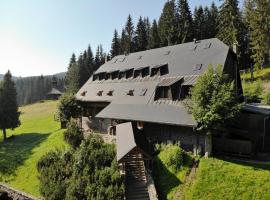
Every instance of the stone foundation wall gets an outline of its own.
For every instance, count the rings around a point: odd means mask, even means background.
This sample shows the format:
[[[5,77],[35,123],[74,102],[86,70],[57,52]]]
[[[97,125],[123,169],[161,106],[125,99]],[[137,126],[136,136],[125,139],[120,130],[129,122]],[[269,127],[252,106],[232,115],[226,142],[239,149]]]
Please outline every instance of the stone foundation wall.
[[[0,190],[6,191],[8,193],[9,197],[10,197],[14,200],[38,200],[37,198],[25,193],[26,192],[23,192],[19,190],[15,189],[4,184],[0,183]]]

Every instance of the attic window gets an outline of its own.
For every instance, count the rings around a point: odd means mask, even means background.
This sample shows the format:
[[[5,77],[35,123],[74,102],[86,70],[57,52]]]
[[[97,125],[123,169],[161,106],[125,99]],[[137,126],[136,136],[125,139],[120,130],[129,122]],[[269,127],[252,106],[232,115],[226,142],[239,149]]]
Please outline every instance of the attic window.
[[[155,100],[160,99],[172,99],[171,90],[172,89],[168,86],[163,87],[163,86],[161,87],[157,87],[156,93],[155,96]]]
[[[206,43],[204,47],[204,49],[206,49],[210,48],[212,44],[210,43]]]
[[[165,65],[159,65],[152,68],[151,72],[151,76],[162,76],[169,73],[168,68],[168,64],[163,64]]]
[[[111,77],[113,80],[118,78],[119,76],[119,71],[115,71],[111,73]]]
[[[107,92],[108,97],[109,96],[113,96],[113,94],[114,90],[111,90]]]
[[[129,90],[127,93],[127,95],[132,96],[134,96],[134,88],[133,90]]]
[[[123,71],[122,70],[119,74],[119,79],[125,78],[125,72]]]
[[[87,92],[88,91],[83,91],[81,94],[81,96],[85,96]]]
[[[166,51],[164,55],[169,55],[171,52],[172,51]]]
[[[103,90],[99,91],[98,90],[97,96],[102,96]]]
[[[145,68],[136,69],[134,73],[134,78],[139,77],[144,77],[149,75],[149,70],[150,72],[149,67],[143,67]]]
[[[143,90],[142,88],[139,94],[139,96],[145,96],[145,95],[147,91],[147,89],[145,87]]]
[[[106,78],[106,73],[105,72],[101,72],[103,73],[94,74],[93,79],[93,81],[98,80],[102,80]]]
[[[193,67],[193,71],[196,71],[201,70],[202,66],[202,64],[197,64]]]
[[[134,69],[130,69],[126,71],[126,77],[127,79],[133,77]]]
[[[106,73],[106,77],[105,78],[106,80],[111,79],[111,73]]]

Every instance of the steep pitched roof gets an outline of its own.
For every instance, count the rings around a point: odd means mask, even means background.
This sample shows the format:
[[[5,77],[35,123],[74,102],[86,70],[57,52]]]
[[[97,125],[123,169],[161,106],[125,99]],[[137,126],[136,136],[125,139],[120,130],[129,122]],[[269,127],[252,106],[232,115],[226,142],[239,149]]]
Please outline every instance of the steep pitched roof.
[[[59,89],[53,88],[52,88],[50,92],[46,93],[49,95],[62,95],[63,93],[58,90]]]

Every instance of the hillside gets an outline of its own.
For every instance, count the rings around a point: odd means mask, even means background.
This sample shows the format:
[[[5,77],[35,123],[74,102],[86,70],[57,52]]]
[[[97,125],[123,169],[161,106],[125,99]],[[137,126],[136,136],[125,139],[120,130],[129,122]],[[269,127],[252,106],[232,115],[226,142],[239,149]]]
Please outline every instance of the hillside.
[[[65,143],[63,139],[63,130],[60,129],[59,122],[54,121],[54,114],[56,113],[57,101],[47,101],[43,103],[39,103],[27,106],[21,107],[20,110],[22,113],[21,118],[21,126],[13,131],[8,131],[8,136],[15,135],[5,142],[2,141],[2,133],[0,136],[0,182],[4,182],[13,187],[22,190],[35,196],[39,197],[39,182],[37,176],[36,164],[42,155],[51,150],[57,148],[65,148]]]

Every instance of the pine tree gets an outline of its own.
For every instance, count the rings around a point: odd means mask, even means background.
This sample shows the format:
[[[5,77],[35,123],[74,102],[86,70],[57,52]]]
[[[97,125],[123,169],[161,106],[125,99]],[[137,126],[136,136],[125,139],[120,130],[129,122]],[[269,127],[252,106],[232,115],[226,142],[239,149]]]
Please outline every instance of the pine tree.
[[[120,41],[117,30],[115,28],[114,33],[114,34],[111,47],[111,52],[110,50],[111,57],[114,57],[120,54],[121,52],[121,48]]]
[[[247,0],[245,3],[245,15],[249,31],[250,43],[252,51],[252,56],[251,56],[255,64],[255,68],[258,69],[262,68],[262,66],[265,60],[266,60],[267,54],[269,54],[270,44],[270,5],[269,0]]]
[[[177,29],[177,12],[174,0],[170,0],[165,3],[165,4],[161,15],[159,19],[159,26],[158,24],[159,30],[159,34],[161,41],[161,46],[165,46],[172,45],[177,43],[178,30]]]
[[[199,40],[205,39],[206,37],[205,32],[206,34],[206,27],[204,11],[202,7],[203,6],[199,6],[199,8],[195,7],[194,14],[194,37]]]
[[[19,119],[20,113],[18,110],[17,98],[17,94],[14,81],[12,80],[12,76],[9,70],[5,75],[4,78],[3,82],[0,87],[0,127],[3,131],[3,135],[4,141],[6,138],[6,129],[13,129],[19,126],[20,125],[20,121]]]
[[[101,65],[105,63],[106,58],[106,54],[104,53],[102,45],[98,45],[96,52],[95,58],[94,61],[95,64],[94,67],[95,65],[94,70],[95,72]]]
[[[159,35],[158,26],[156,20],[154,20],[150,31],[150,34],[149,47],[147,48],[151,49],[158,48],[160,47],[160,43],[161,43]]]
[[[92,50],[90,44],[87,49],[87,66],[89,74],[89,78],[93,73],[94,69],[94,59]]]
[[[208,37],[211,38],[217,37],[216,36],[218,32],[218,9],[214,2],[213,2],[210,9],[210,16],[209,16],[207,21],[206,24],[207,22]]]
[[[76,61],[76,57],[75,54],[72,54],[68,68],[65,78],[65,83],[67,91],[68,92],[72,93],[76,93],[78,91],[79,87],[79,71],[78,66]]]
[[[192,41],[194,36],[193,35],[193,24],[192,15],[187,0],[179,0],[178,3],[178,39],[178,43],[183,43]]]
[[[220,8],[218,20],[219,20],[218,25],[219,33],[218,31],[217,37],[226,44],[232,48],[234,44],[235,45],[239,45],[239,28],[241,23],[241,19],[238,6],[238,0],[223,0],[223,2]]]
[[[127,36],[125,30],[126,29],[122,29],[121,37],[120,41],[121,51],[120,50],[121,54],[123,54],[127,53]]]
[[[147,40],[147,45],[148,43],[147,47],[148,49],[149,45],[150,39],[151,25],[148,17],[146,17],[145,19],[144,17],[144,22],[146,30]]]
[[[147,49],[147,44],[148,46],[147,41],[148,43],[147,38],[147,33],[146,26],[141,16],[138,21],[138,24],[137,24],[135,39],[134,37],[135,44],[134,46],[136,51],[142,51]]]
[[[129,53],[134,52],[134,26],[132,20],[131,15],[128,15],[128,16],[125,28],[126,36],[127,36],[126,38],[126,42],[125,40],[126,44],[126,50],[125,48],[126,53]]]

